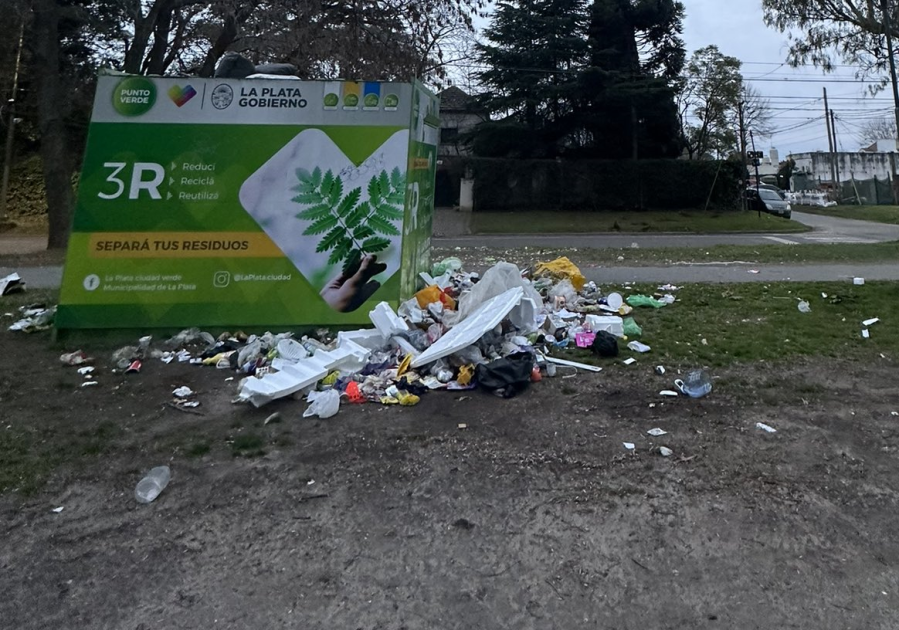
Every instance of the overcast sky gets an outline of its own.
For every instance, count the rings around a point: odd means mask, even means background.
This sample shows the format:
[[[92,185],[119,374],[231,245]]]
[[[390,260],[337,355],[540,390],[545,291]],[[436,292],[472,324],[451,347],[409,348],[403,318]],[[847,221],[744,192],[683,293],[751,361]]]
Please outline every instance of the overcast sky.
[[[822,88],[826,86],[831,108],[835,110],[838,146],[839,150],[856,151],[860,146],[857,137],[859,126],[866,119],[892,115],[892,99],[886,91],[873,98],[866,94],[865,84],[854,82],[853,68],[842,67],[829,76],[813,68],[792,69],[785,64],[788,35],[767,27],[762,20],[761,0],[683,0],[687,13],[684,25],[684,34],[688,55],[697,49],[710,44],[717,45],[722,53],[739,58],[743,63],[743,74],[770,102],[775,132],[770,139],[757,140],[757,148],[766,150],[771,147],[777,148],[782,159],[789,153],[827,149],[827,134],[823,114]]]

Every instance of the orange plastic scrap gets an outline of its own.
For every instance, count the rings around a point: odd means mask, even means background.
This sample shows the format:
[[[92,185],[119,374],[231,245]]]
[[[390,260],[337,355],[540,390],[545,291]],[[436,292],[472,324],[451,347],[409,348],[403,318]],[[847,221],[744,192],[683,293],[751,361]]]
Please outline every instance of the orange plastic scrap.
[[[357,382],[351,381],[347,386],[345,392],[348,398],[349,402],[357,404],[366,402],[366,398],[361,392]]]
[[[417,292],[415,296],[420,308],[426,309],[429,304],[441,301],[440,297],[442,293],[437,285],[431,285]]]
[[[456,380],[460,385],[465,386],[470,383],[474,373],[474,365],[464,365],[459,368],[459,372]]]
[[[415,296],[420,308],[426,309],[429,304],[440,302],[443,303],[444,307],[451,310],[455,310],[456,306],[456,301],[447,293],[443,291],[436,285],[431,285],[417,292]]]
[[[581,272],[579,268],[566,257],[561,257],[552,261],[538,263],[535,268],[535,275],[548,275],[557,279],[569,279],[574,287],[576,291],[580,291],[586,282],[586,279]]]

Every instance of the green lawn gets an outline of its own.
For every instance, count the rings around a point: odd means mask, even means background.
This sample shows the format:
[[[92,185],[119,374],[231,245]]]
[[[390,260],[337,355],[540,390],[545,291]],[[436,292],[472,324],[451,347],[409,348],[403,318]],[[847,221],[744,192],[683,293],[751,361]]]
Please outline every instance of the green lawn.
[[[497,261],[504,260],[526,267],[537,261],[551,260],[560,256],[566,256],[579,265],[627,266],[655,266],[685,263],[743,262],[753,264],[856,263],[871,263],[899,261],[899,241],[872,244],[842,244],[770,245],[749,246],[721,245],[702,248],[608,248],[604,249],[528,247],[514,249],[494,248],[434,248],[431,255],[435,261],[452,256],[461,258],[468,268],[480,268],[491,265]]]
[[[804,206],[793,206],[794,211],[835,217],[870,221],[891,224],[899,224],[899,206],[879,205],[875,206],[867,205],[841,205],[827,208]]]
[[[797,222],[762,214],[760,218],[756,212],[726,212],[675,211],[624,211],[620,212],[554,212],[472,213],[470,227],[472,234],[522,233],[615,233],[666,232],[689,233],[723,233],[732,232],[743,233],[766,232],[790,233],[810,231],[808,227]]]
[[[801,283],[780,282],[721,285],[705,284],[689,285],[677,292],[677,303],[660,309],[638,308],[631,314],[643,329],[641,340],[652,348],[650,354],[640,355],[623,347],[618,361],[594,360],[590,362],[616,369],[630,369],[619,361],[633,355],[642,365],[691,366],[719,366],[760,361],[786,362],[799,357],[867,358],[880,360],[880,353],[892,358],[899,352],[899,328],[891,318],[899,295],[899,282],[870,282],[862,287],[843,282]],[[883,321],[870,327],[871,339],[861,338],[862,321],[879,316]],[[623,296],[643,292],[655,292],[655,285],[639,285],[627,291],[618,286]],[[590,360],[588,351],[575,350],[566,353],[567,359]],[[800,298],[810,303],[811,313],[804,314],[797,309]],[[603,287],[610,292],[616,287]]]

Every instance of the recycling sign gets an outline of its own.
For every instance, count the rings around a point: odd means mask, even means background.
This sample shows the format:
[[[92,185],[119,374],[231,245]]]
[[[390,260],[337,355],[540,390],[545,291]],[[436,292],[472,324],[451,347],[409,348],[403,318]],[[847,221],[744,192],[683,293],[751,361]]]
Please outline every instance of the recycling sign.
[[[367,323],[369,309],[382,300],[395,304],[414,293],[417,275],[429,265],[439,117],[438,99],[419,83],[331,82],[161,78],[104,73],[99,78],[56,321],[58,328],[335,325]]]

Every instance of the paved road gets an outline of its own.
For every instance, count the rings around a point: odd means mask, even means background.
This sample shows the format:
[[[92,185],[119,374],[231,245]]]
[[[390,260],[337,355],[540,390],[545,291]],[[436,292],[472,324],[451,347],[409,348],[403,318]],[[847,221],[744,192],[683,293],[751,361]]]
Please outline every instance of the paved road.
[[[565,247],[628,247],[635,241],[642,247],[699,247],[717,244],[742,244],[871,243],[899,239],[899,226],[844,219],[794,212],[795,219],[815,228],[813,232],[803,234],[775,235],[720,234],[712,235],[640,234],[632,235],[506,235],[459,237],[451,239],[434,239],[435,245],[445,247],[488,247],[511,248],[524,246]],[[811,265],[757,265],[750,268],[759,270],[758,274],[749,273],[750,267],[743,265],[680,265],[665,267],[601,267],[584,269],[585,276],[598,283],[649,282],[689,283],[696,282],[809,281],[838,281],[861,277],[871,280],[899,280],[899,264]],[[62,270],[60,266],[15,269],[0,267],[0,277],[17,270],[31,288],[55,288],[61,284]],[[16,248],[31,248],[35,252],[43,248],[39,237],[25,237],[15,242]],[[4,253],[13,253],[5,247],[9,240],[3,239]]]
[[[814,228],[812,232],[800,234],[724,234],[690,235],[672,233],[604,234],[526,234],[461,236],[449,238],[433,238],[433,245],[441,247],[492,247],[509,249],[526,246],[566,248],[628,248],[635,242],[641,247],[649,248],[668,247],[705,247],[716,245],[806,244],[813,243],[871,243],[899,240],[899,225],[893,225],[824,216],[799,212],[793,212],[793,219]]]

